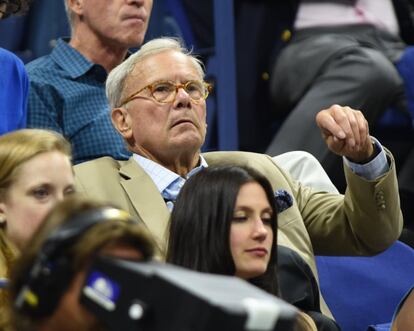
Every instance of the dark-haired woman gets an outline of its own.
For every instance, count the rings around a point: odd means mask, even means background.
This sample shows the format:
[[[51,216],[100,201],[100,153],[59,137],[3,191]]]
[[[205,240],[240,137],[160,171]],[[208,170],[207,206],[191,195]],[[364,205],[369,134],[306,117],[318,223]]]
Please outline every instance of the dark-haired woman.
[[[167,262],[202,272],[238,276],[274,295],[278,295],[277,270],[277,210],[272,187],[266,178],[259,173],[250,168],[231,166],[208,167],[190,178],[182,189],[175,204],[171,217],[170,229],[167,256]],[[301,330],[313,330],[317,328],[307,315],[301,314],[300,319]]]

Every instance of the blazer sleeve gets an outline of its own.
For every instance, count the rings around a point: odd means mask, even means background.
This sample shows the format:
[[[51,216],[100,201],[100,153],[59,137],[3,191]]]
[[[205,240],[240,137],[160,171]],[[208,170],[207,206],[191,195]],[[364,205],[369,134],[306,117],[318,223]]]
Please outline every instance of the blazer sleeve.
[[[399,236],[402,230],[403,220],[399,198],[397,179],[394,159],[389,151],[386,151],[390,166],[390,170],[378,179],[370,181],[356,175],[345,165],[345,173],[348,184],[345,195],[330,194],[314,191],[308,187],[301,186],[299,183],[295,183],[296,196],[298,205],[311,240],[315,253],[319,255],[371,255],[379,253],[388,248]]]

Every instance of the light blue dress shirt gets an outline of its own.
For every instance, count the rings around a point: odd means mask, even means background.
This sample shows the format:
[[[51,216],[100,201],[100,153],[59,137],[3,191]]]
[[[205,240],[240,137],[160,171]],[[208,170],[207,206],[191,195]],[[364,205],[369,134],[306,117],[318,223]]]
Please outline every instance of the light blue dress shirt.
[[[382,146],[379,141],[375,138],[371,137],[376,147],[380,152],[374,159],[369,162],[365,164],[360,164],[352,162],[344,157],[344,161],[346,165],[350,168],[352,172],[367,180],[373,180],[380,177],[384,174],[389,170],[389,166],[385,152]]]
[[[179,192],[187,179],[193,175],[197,173],[204,168],[208,166],[206,161],[202,155],[200,155],[200,165],[191,170],[185,178],[182,177],[168,169],[153,161],[134,153],[133,157],[144,170],[151,178],[161,194],[166,201],[167,206],[170,211],[173,209],[173,204],[177,197]]]

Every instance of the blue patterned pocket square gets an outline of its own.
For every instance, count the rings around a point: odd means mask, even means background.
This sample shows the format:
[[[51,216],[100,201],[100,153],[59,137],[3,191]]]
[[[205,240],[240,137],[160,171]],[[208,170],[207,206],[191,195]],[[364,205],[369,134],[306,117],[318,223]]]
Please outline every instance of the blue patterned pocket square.
[[[278,190],[274,192],[275,198],[278,213],[280,213],[287,209],[291,207],[293,203],[293,199],[292,197],[287,191],[283,190]]]

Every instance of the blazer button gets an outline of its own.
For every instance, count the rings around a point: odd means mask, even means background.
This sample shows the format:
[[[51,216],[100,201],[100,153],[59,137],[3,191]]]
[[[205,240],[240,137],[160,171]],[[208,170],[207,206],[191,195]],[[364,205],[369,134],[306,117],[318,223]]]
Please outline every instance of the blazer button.
[[[263,72],[261,76],[262,80],[267,81],[269,80],[270,76],[268,72]]]
[[[281,37],[282,41],[286,42],[290,40],[292,35],[291,31],[287,29],[283,31],[281,35]]]
[[[376,193],[375,198],[377,201],[384,201],[384,195],[383,191],[380,191]]]

